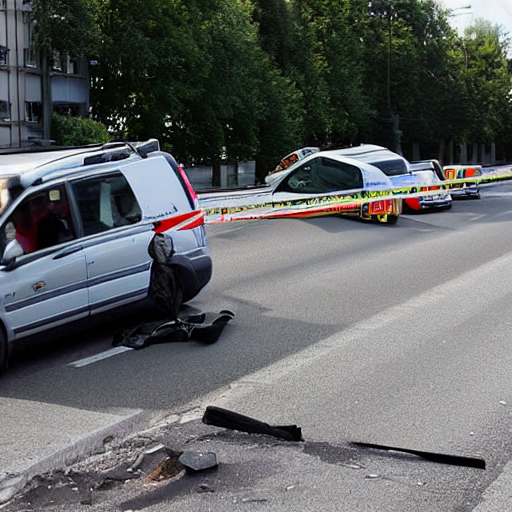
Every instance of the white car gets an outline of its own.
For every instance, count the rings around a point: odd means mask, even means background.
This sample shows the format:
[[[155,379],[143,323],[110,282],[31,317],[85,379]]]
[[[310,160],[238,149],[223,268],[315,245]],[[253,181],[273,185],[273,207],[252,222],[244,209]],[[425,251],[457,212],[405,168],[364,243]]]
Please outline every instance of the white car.
[[[401,199],[393,197],[391,180],[375,166],[342,156],[335,151],[316,151],[302,157],[286,169],[271,174],[267,176],[265,185],[235,189],[228,189],[203,192],[198,195],[201,208],[206,212],[206,222],[219,222],[235,220],[288,217],[303,217],[334,213],[358,217],[362,219],[391,224],[395,224],[401,212]]]
[[[409,211],[428,211],[452,208],[452,198],[450,193],[444,190],[445,186],[443,183],[444,175],[438,162],[433,160],[411,163],[401,156],[381,146],[370,144],[361,144],[363,145],[338,150],[341,155],[348,156],[376,166],[387,175],[397,190],[407,190],[408,197],[404,197],[404,207]]]
[[[148,247],[156,232],[164,232],[172,238],[175,253],[169,261],[178,282],[177,300],[190,300],[209,282],[212,272],[212,262],[204,228],[204,214],[198,209],[197,199],[184,174],[171,155],[160,151],[158,141],[152,140],[138,148],[126,143],[114,143],[73,148],[0,153],[0,285],[2,292],[0,303],[0,369],[5,369],[12,343],[25,337],[46,332],[60,326],[147,298],[153,261],[148,252]]]
[[[450,192],[454,197],[468,197],[476,199],[480,198],[479,184],[482,179],[482,165],[467,165],[452,165],[444,166],[443,169],[449,182]]]

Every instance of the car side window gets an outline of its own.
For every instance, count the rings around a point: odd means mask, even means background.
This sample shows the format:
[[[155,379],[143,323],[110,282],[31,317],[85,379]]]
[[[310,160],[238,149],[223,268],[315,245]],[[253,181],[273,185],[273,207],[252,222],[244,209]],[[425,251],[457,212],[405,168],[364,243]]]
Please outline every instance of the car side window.
[[[1,234],[4,245],[11,240],[16,239],[22,247],[25,254],[27,254],[71,240],[76,237],[70,213],[68,199],[63,185],[36,192],[25,198],[15,209],[3,228]]]
[[[285,190],[291,192],[320,194],[363,187],[363,181],[361,172],[358,167],[324,157],[320,157],[310,161],[293,172],[285,181],[281,190]]]
[[[133,224],[141,220],[141,209],[128,183],[122,174],[111,176],[103,176],[78,180],[71,184],[72,188],[82,220],[84,235],[94,234],[118,227]]]
[[[313,176],[314,162],[309,162],[306,164],[301,166],[289,175],[283,184],[283,189],[290,192],[304,193],[313,193],[315,192],[312,180]]]
[[[315,183],[321,192],[325,192],[361,188],[363,187],[363,181],[361,171],[358,167],[352,165],[322,157],[318,161]]]

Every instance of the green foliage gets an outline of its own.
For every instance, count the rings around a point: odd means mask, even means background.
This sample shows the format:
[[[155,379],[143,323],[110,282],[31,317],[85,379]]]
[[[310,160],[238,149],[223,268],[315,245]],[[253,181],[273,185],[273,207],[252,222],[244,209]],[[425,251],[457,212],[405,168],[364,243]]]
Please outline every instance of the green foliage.
[[[32,17],[35,21],[34,43],[37,47],[46,51],[50,54],[53,50],[68,55],[74,58],[93,55],[100,43],[100,35],[99,28],[96,22],[99,7],[98,0],[31,0]]]
[[[484,20],[476,20],[474,24],[468,28],[461,43],[461,48],[464,58],[463,62],[462,73],[466,94],[466,102],[471,110],[471,118],[463,134],[464,139],[484,143],[493,141],[500,137],[506,137],[510,132],[510,97],[511,83],[506,56],[506,46],[500,39],[500,28]]]
[[[98,65],[91,68],[92,87],[91,98],[95,118],[105,123],[112,135],[137,141],[157,136],[182,161],[214,161],[256,158],[261,177],[285,154],[303,145],[340,146],[369,142],[392,146],[394,139],[392,116],[399,117],[402,144],[409,152],[413,142],[433,148],[445,141],[501,141],[510,148],[511,113],[510,106],[511,72],[507,67],[505,35],[495,28],[478,24],[461,39],[449,25],[448,15],[435,0],[175,0],[94,0],[100,11],[92,10],[103,41],[95,54]],[[35,6],[51,5],[53,10],[84,6],[85,0],[34,0]],[[51,33],[51,40],[63,40],[56,26],[41,33]]]
[[[77,117],[65,116],[53,113],[52,118],[52,136],[57,146],[75,146],[106,142],[110,141],[110,136],[105,126],[98,122],[90,119]]]

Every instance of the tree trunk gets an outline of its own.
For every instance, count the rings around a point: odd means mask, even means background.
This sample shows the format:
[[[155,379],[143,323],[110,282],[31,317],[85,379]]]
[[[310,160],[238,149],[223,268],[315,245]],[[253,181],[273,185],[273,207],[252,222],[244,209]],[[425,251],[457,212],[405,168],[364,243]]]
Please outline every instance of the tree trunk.
[[[47,141],[51,139],[51,120],[53,109],[51,83],[51,79],[49,67],[49,59],[47,51],[44,48],[41,53],[41,63],[42,77],[41,81],[42,103],[42,136],[43,140]]]
[[[221,184],[221,165],[219,161],[214,161],[212,167],[212,187],[220,188]]]
[[[467,143],[465,142],[461,143],[460,163],[463,164],[467,164],[468,162],[468,156]]]
[[[444,156],[445,150],[445,141],[443,138],[440,142],[439,148],[438,159],[441,164],[441,165],[445,165],[443,163],[445,160],[445,154]]]

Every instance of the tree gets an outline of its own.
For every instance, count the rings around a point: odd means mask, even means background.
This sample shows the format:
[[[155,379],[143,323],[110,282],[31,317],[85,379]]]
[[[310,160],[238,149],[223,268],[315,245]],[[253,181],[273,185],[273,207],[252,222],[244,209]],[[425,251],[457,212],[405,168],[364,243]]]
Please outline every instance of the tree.
[[[100,34],[96,20],[98,4],[96,0],[32,0],[31,4],[34,27],[34,45],[41,53],[42,87],[43,121],[43,138],[49,139],[51,131],[52,101],[51,86],[51,78],[49,72],[49,61],[55,52],[75,58],[91,55],[97,50],[100,40]]]
[[[399,141],[410,156],[412,144],[419,143],[437,157],[437,147],[445,142],[474,136],[472,121],[484,115],[478,106],[487,106],[486,138],[506,131],[505,89],[511,75],[503,72],[501,59],[491,81],[482,71],[491,55],[461,38],[449,26],[447,14],[432,0],[237,0],[100,0],[102,43],[91,73],[93,82],[91,97],[95,118],[103,122],[115,136],[134,140],[156,137],[182,161],[214,163],[218,172],[221,160],[257,159],[260,179],[285,154],[303,145],[339,146],[371,142],[394,148]],[[475,77],[486,77],[487,85],[478,84]]]
[[[202,80],[206,59],[200,50],[202,35],[197,19],[184,2],[165,0],[101,0],[100,26],[103,36],[103,44],[97,55],[97,65],[91,69],[92,85],[91,95],[94,117],[104,123],[116,137],[137,140],[163,136],[168,118],[178,119],[185,110],[184,101],[196,97],[198,80]]]
[[[464,56],[464,64],[461,75],[464,85],[469,112],[467,125],[459,136],[462,141],[470,140],[484,144],[499,140],[509,144],[511,129],[510,91],[512,83],[509,71],[506,52],[507,48],[506,41],[501,38],[500,26],[494,26],[487,20],[477,19],[472,26],[468,27],[460,44],[460,48]]]
[[[91,119],[77,117],[65,116],[60,115],[54,112],[52,116],[52,136],[54,137],[56,145],[61,146],[74,146],[91,144],[95,143],[108,142],[110,139],[109,133],[104,125]]]

